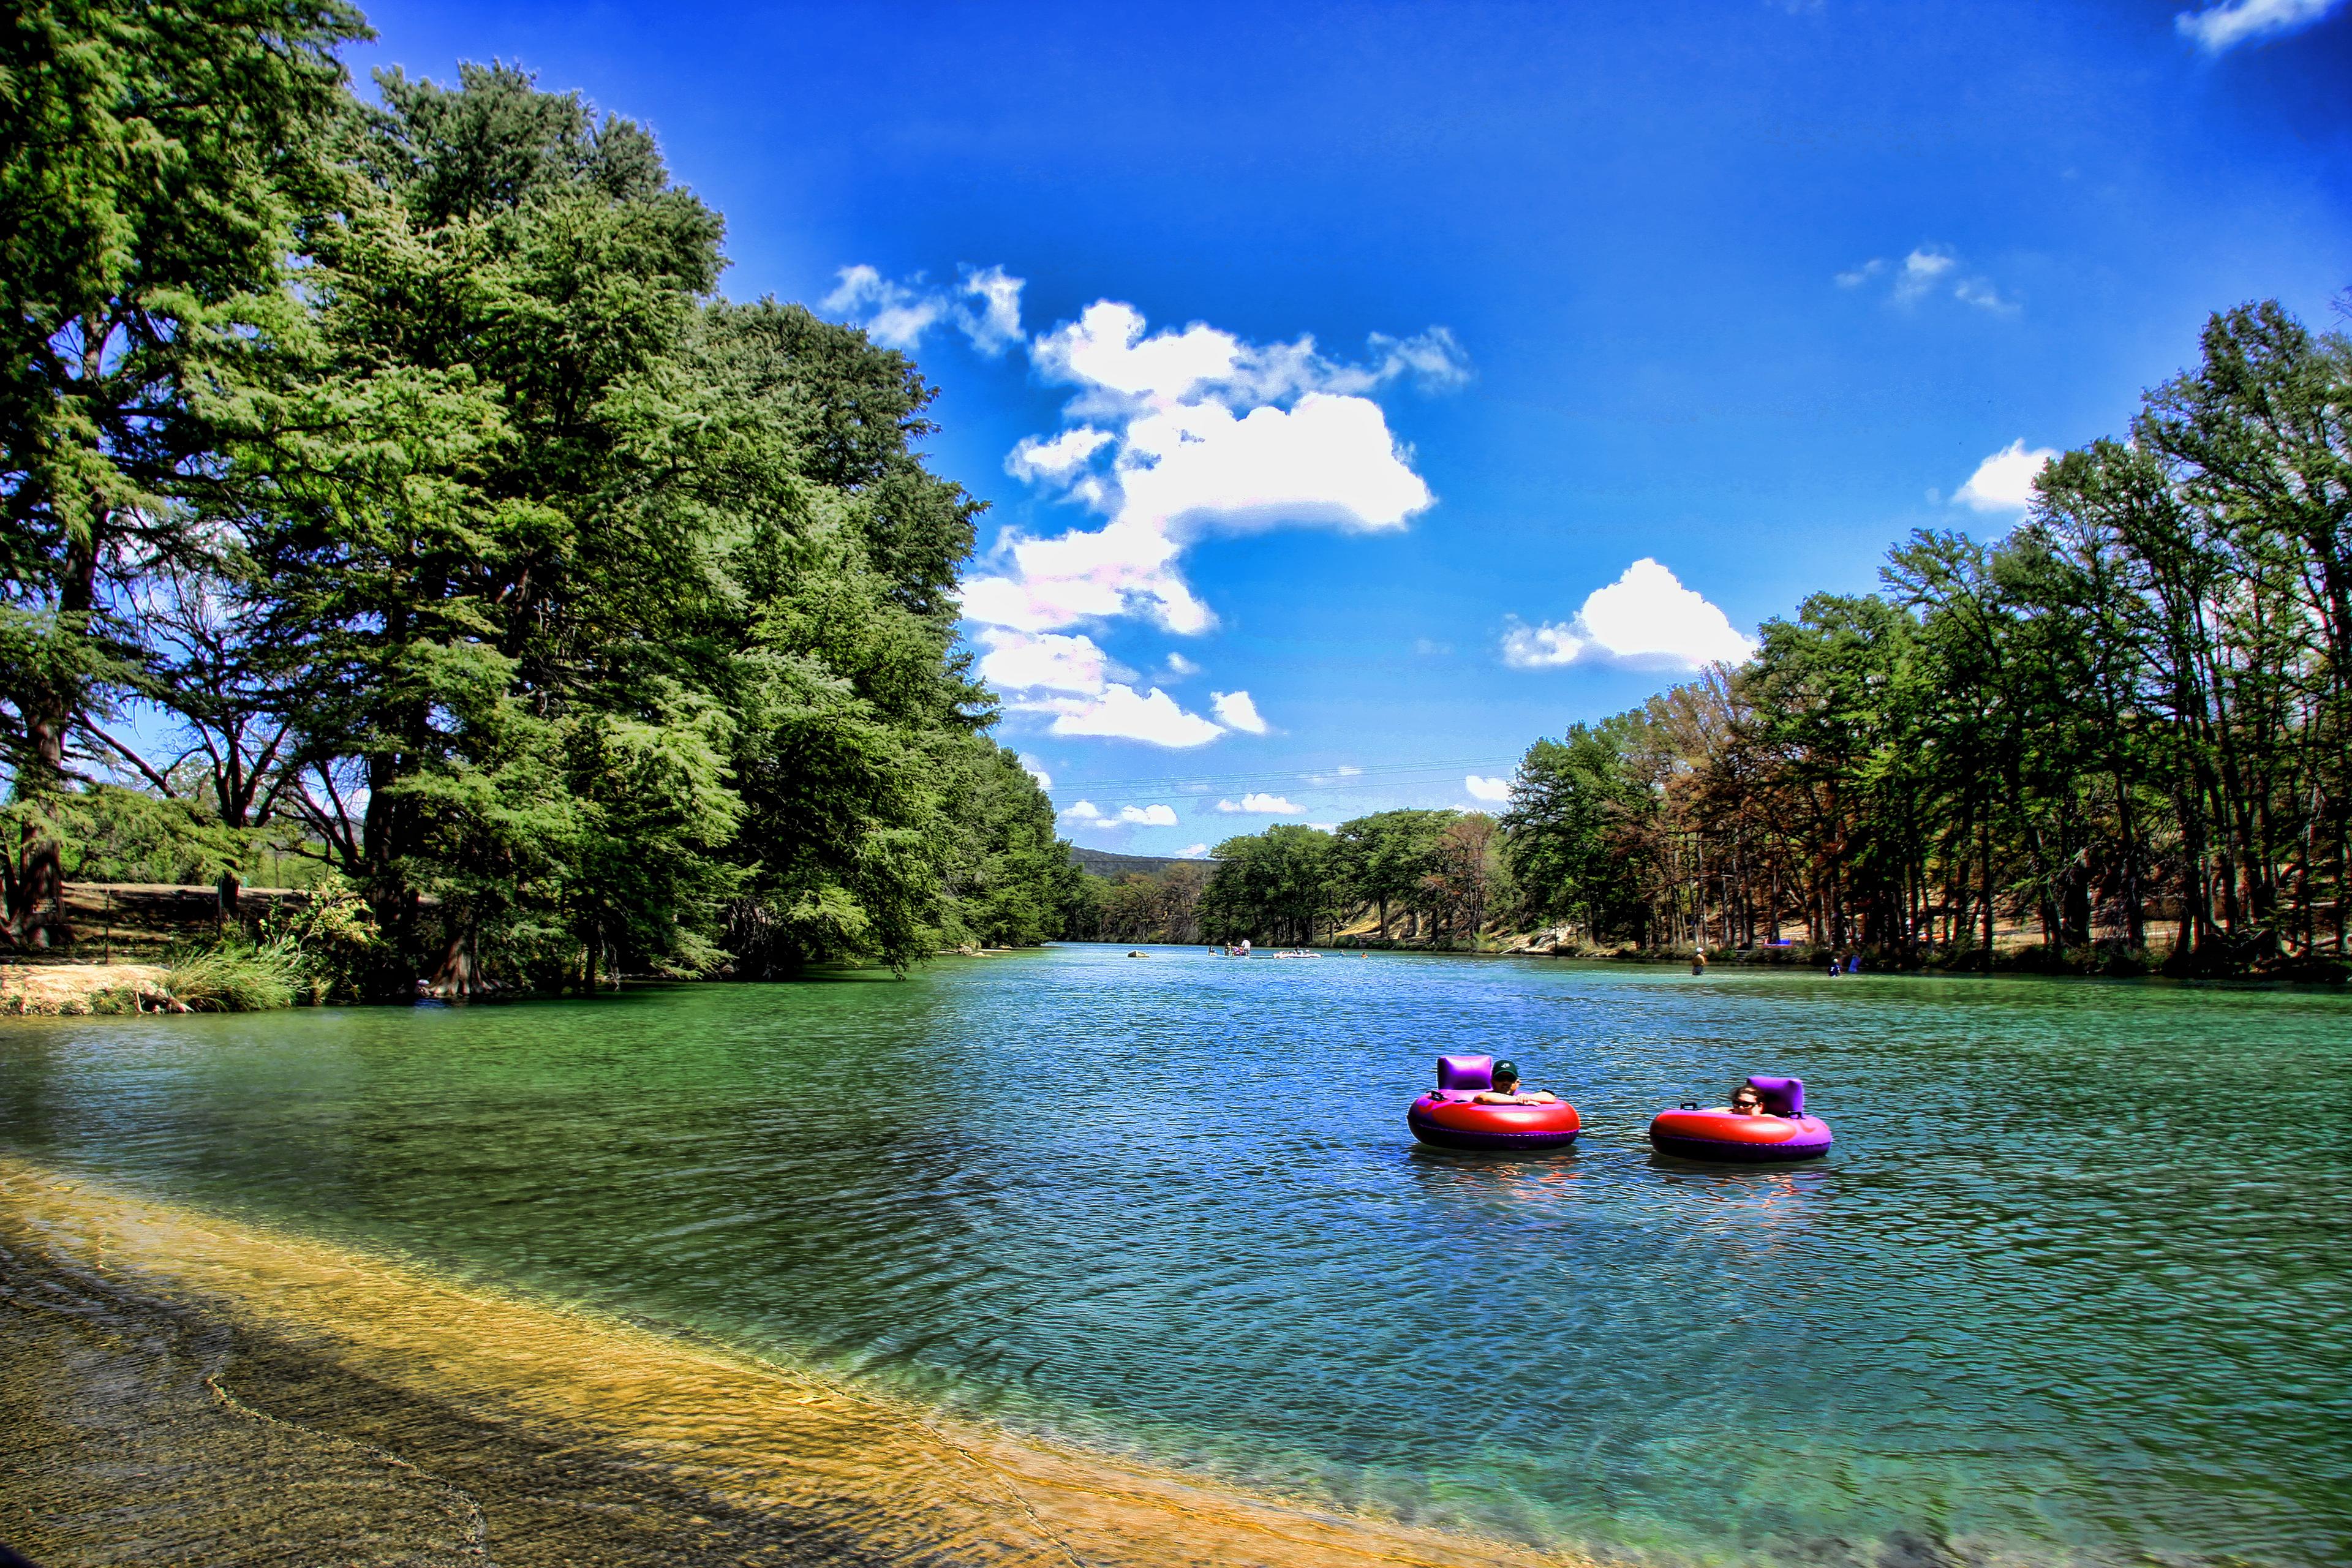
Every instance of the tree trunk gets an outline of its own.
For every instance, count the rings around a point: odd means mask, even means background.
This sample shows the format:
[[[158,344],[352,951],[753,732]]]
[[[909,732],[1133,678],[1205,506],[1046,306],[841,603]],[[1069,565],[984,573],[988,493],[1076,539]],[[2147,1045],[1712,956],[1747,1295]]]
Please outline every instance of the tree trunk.
[[[46,824],[27,818],[20,824],[14,865],[6,880],[6,934],[11,943],[21,948],[42,948],[71,941],[61,914],[62,845]],[[63,793],[63,754],[68,717],[61,704],[28,717],[26,728],[32,742],[33,764],[18,781],[19,801],[35,807],[57,802]]]
[[[441,958],[426,986],[427,994],[448,1000],[461,1000],[481,993],[484,988],[478,976],[473,931],[468,927],[454,931],[448,938]]]

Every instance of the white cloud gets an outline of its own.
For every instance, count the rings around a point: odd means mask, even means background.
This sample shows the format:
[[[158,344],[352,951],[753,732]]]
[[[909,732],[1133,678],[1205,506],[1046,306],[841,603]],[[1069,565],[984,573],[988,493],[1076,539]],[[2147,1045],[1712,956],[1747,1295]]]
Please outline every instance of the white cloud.
[[[1591,593],[1570,622],[1529,626],[1514,622],[1502,639],[1504,662],[1518,668],[1549,668],[1581,662],[1613,662],[1657,668],[1694,668],[1715,661],[1739,662],[1754,652],[1757,644],[1733,627],[1723,612],[1698,594],[1683,586],[1673,573],[1653,558],[1634,562],[1617,581]]]
[[[1505,802],[1511,797],[1512,781],[1507,778],[1480,776],[1474,773],[1465,778],[1465,788],[1474,799],[1483,802]]]
[[[1305,816],[1306,808],[1276,794],[1258,792],[1245,793],[1239,802],[1221,798],[1215,805],[1220,813],[1278,816]]]
[[[1050,716],[1050,733],[1139,740],[1175,748],[1200,745],[1224,732],[1224,726],[1187,710],[1157,686],[1139,695],[1131,683],[1132,674],[1117,664],[1087,636],[1024,631],[1003,626],[983,626],[974,635],[983,652],[977,669],[984,681],[1014,694],[1006,705],[1011,711]]]
[[[2059,455],[2053,447],[2027,449],[2021,438],[1986,458],[1951,499],[1979,512],[2017,511],[2029,508],[2033,499],[2033,482],[2046,463]]]
[[[960,292],[964,299],[960,313],[960,323],[981,353],[993,358],[1022,340],[1021,295],[1025,280],[1010,276],[1000,265],[982,268],[964,268]]]
[[[1342,763],[1328,773],[1315,773],[1301,775],[1307,782],[1319,786],[1328,785],[1340,779],[1360,776],[1363,771],[1360,767]]]
[[[1409,376],[1427,391],[1453,390],[1466,384],[1471,375],[1467,353],[1448,328],[1434,326],[1419,334],[1400,340],[1376,331],[1370,336],[1369,344],[1381,358],[1370,381],[1372,385],[1402,376]]]
[[[2314,24],[2336,10],[2344,0],[2224,0],[2200,12],[2183,12],[2175,16],[2178,30],[2196,42],[2204,52],[2217,55],[2247,41],[2296,31]]]
[[[1399,530],[1434,500],[1368,393],[1404,378],[1436,390],[1460,384],[1469,373],[1459,344],[1441,328],[1403,339],[1374,335],[1370,363],[1349,365],[1324,357],[1311,338],[1260,346],[1203,323],[1153,332],[1134,306],[1102,300],[1029,345],[1039,374],[1074,386],[1063,432],[1024,439],[1007,461],[1013,474],[1101,515],[1104,523],[1041,538],[1008,531],[997,564],[966,581],[961,606],[971,621],[1035,632],[1060,630],[1087,620],[1139,615],[1180,636],[1203,632],[1214,620],[1180,573],[1180,556],[1203,533],[1304,525],[1364,532]]]
[[[2014,315],[2021,310],[2016,303],[2002,297],[1987,279],[1978,277],[1961,279],[1953,289],[1954,297],[1964,302],[2000,315]]]
[[[1176,858],[1198,859],[1207,858],[1209,846],[1203,842],[1195,844],[1179,851]]]
[[[1048,729],[1052,734],[1137,740],[1176,749],[1202,745],[1224,732],[1220,725],[1186,710],[1156,686],[1145,696],[1125,683],[1111,683],[1098,695],[1071,698],[1051,697],[1012,704],[1015,710],[1053,714]]]
[[[1202,667],[1180,653],[1171,651],[1166,657],[1166,667],[1171,677],[1185,678],[1202,673]]]
[[[1014,690],[1044,689],[1098,695],[1107,689],[1115,668],[1103,650],[1087,637],[1023,633],[1001,627],[982,627],[977,637],[985,651],[977,667],[982,679],[999,688]]]
[[[1265,734],[1269,727],[1256,710],[1250,695],[1245,689],[1230,693],[1212,692],[1212,707],[1219,721],[1230,729],[1257,734]]]
[[[1111,433],[1081,424],[1051,437],[1029,437],[1018,443],[1005,463],[1006,468],[1013,477],[1032,481],[1067,482],[1098,449],[1117,439]]]
[[[1059,814],[1060,820],[1076,831],[1119,831],[1122,826],[1116,817],[1105,814],[1089,800],[1081,799]]]
[[[920,272],[904,282],[886,279],[871,265],[858,264],[839,269],[836,288],[821,302],[822,308],[860,326],[877,343],[910,353],[932,327],[947,321],[963,331],[978,351],[992,358],[1023,340],[1019,300],[1025,280],[1010,276],[1001,266],[960,268],[960,281],[952,288],[930,285]]]
[[[1842,289],[1856,289],[1883,276],[1889,277],[1887,298],[1899,306],[1912,307],[1933,293],[1948,290],[1952,299],[1998,315],[2016,315],[2021,307],[2001,294],[1990,279],[1979,274],[1960,272],[1958,257],[1948,247],[1924,244],[1913,249],[1892,270],[1884,258],[1874,258],[1851,269],[1835,273],[1833,281]]]
[[[1178,820],[1173,808],[1164,804],[1122,806],[1114,814],[1104,811],[1089,800],[1081,799],[1059,814],[1062,820],[1077,828],[1095,830],[1118,830],[1130,826],[1174,826]]]
[[[822,308],[856,321],[875,342],[902,352],[911,351],[928,330],[949,312],[949,301],[938,292],[922,289],[919,274],[913,287],[885,279],[874,267],[861,264],[840,268],[838,285],[822,302]]]
[[[1035,782],[1041,790],[1050,791],[1052,787],[1052,779],[1043,762],[1026,753],[1021,753],[1018,759],[1020,765]]]
[[[1914,249],[1906,258],[1895,279],[1894,297],[1898,302],[1907,303],[1915,300],[1934,288],[1939,279],[1956,265],[1956,259],[1948,251],[1923,247]]]

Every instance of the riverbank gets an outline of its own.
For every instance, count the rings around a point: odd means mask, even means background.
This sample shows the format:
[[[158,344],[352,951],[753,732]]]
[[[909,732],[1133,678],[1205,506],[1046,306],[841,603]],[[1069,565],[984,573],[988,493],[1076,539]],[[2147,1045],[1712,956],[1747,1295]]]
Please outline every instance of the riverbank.
[[[1575,1561],[1501,1543],[1317,1510],[937,1416],[811,1375],[608,1321],[450,1285],[398,1264],[351,1255],[0,1158],[0,1540],[48,1568],[131,1561],[376,1563],[910,1564],[1400,1563],[1486,1568]]]
[[[119,964],[0,964],[0,1016],[67,1016],[162,1011],[187,1011],[169,994],[169,971],[162,965],[124,963]]]

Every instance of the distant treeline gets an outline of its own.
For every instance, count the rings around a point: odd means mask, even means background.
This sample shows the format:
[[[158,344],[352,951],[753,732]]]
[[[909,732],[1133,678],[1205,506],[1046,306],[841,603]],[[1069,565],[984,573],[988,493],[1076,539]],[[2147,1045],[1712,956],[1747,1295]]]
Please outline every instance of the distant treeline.
[[[1358,915],[1373,921],[1373,935],[1443,945],[1471,945],[1478,932],[1516,908],[1515,885],[1504,854],[1506,841],[1497,820],[1483,814],[1411,809],[1378,813],[1344,823],[1332,832],[1289,823],[1217,845],[1213,864],[1179,864],[1112,881],[1089,875],[1073,903],[1067,934],[1079,940],[1223,942],[1246,937],[1255,942],[1307,943],[1324,939]]]
[[[0,34],[0,279],[13,344],[0,385],[0,763],[7,773],[5,934],[20,947],[56,942],[60,877],[165,868],[236,886],[264,851],[309,858],[361,895],[372,926],[362,991],[593,984],[615,971],[766,973],[819,958],[906,963],[947,942],[1029,943],[1055,932],[1074,882],[1045,796],[988,733],[996,709],[955,647],[955,585],[979,506],[916,457],[932,393],[905,359],[793,306],[719,297],[721,218],[668,176],[650,134],[507,68],[464,67],[455,88],[381,73],[381,109],[352,94],[336,52],[367,30],[338,0],[30,1]]]
[[[1500,874],[1456,872],[1419,826],[1411,854],[1385,858],[1362,845],[1364,825],[1423,814],[1381,814],[1328,836],[1293,826],[1218,847],[1221,863],[1189,903],[1170,889],[1111,889],[1095,918],[1123,941],[1181,903],[1190,922],[1153,930],[1295,941],[1352,909],[1411,895],[1459,922],[1481,906],[1505,926],[1564,922],[1594,945],[1740,947],[1780,937],[1960,963],[1990,959],[1997,924],[2025,921],[2051,961],[2222,971],[2339,972],[2346,952],[2347,841],[2352,808],[2352,346],[2263,302],[2213,318],[2198,367],[2148,394],[2127,435],[2065,454],[2044,469],[2028,519],[1999,543],[1924,531],[1891,552],[1876,595],[1819,595],[1762,629],[1759,654],[1527,751],[1499,833]]]

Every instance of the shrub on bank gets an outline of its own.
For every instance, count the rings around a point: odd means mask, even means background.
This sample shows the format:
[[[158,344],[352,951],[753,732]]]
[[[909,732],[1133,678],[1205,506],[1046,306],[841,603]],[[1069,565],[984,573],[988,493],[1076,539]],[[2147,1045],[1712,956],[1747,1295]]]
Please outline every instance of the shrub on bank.
[[[171,995],[194,1012],[232,1012],[278,1010],[294,1005],[298,995],[308,997],[310,978],[299,949],[283,940],[261,945],[226,944],[190,954],[170,965],[166,984]]]

